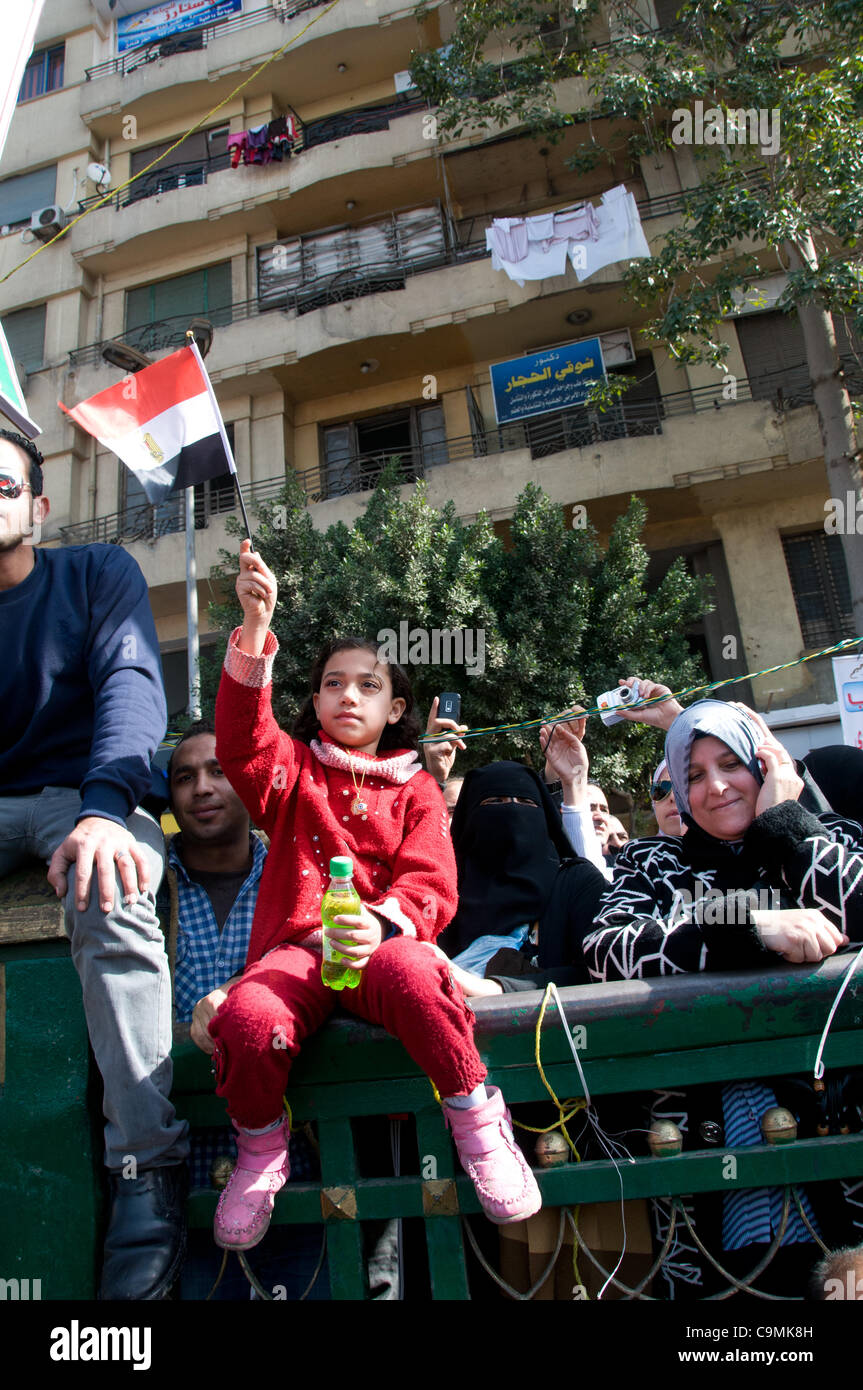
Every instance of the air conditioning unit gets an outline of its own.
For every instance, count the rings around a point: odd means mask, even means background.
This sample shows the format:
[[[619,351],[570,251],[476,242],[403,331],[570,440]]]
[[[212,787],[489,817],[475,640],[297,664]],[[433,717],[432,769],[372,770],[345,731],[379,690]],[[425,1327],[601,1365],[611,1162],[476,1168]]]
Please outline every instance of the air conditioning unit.
[[[36,238],[44,242],[49,241],[66,226],[67,219],[66,214],[60,206],[54,205],[33,211],[31,215],[30,230]]]

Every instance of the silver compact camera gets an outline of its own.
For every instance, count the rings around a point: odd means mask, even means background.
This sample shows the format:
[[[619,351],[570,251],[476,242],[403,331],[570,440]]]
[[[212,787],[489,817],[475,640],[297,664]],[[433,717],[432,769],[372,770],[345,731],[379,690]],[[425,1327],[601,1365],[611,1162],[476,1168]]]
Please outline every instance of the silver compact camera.
[[[608,727],[621,722],[625,722],[616,711],[618,708],[630,706],[638,701],[640,697],[640,689],[639,682],[635,681],[632,687],[622,687],[602,693],[595,701],[603,723]]]

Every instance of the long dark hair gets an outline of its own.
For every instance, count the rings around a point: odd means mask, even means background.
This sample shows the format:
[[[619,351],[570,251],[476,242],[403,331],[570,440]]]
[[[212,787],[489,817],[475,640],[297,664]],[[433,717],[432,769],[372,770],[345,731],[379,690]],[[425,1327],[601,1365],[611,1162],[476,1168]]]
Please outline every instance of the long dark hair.
[[[341,650],[364,650],[373,655],[375,664],[388,667],[393,697],[405,700],[405,709],[400,719],[394,724],[385,725],[378,744],[378,751],[394,749],[418,749],[419,722],[414,712],[414,697],[409,679],[404,669],[396,662],[382,660],[379,654],[379,644],[369,639],[351,636],[331,640],[320,652],[313,665],[310,680],[311,691],[294,722],[293,735],[308,744],[320,734],[321,726],[314,708],[312,695],[319,693],[324,672],[331,657]]]

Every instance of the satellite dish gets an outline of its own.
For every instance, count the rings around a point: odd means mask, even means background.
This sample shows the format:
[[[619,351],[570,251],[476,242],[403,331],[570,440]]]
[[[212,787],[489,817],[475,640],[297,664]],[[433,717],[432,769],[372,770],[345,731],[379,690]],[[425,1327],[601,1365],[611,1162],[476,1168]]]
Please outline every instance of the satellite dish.
[[[109,188],[111,184],[111,177],[110,172],[106,166],[97,162],[93,162],[87,165],[86,175],[96,186],[100,192]]]

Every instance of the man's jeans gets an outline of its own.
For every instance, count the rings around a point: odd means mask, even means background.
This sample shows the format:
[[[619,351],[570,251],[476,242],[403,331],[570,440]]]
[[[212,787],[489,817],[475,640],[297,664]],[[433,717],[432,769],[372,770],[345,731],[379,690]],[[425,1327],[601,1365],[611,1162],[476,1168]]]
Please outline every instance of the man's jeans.
[[[133,904],[123,905],[123,891],[115,870],[115,899],[112,911],[104,915],[99,906],[95,868],[88,908],[80,912],[75,905],[75,866],[67,870],[68,891],[65,900],[65,923],[74,962],[82,983],[84,1007],[90,1039],[104,1085],[106,1166],[119,1174],[130,1156],[136,1159],[139,1170],[183,1161],[188,1152],[187,1123],[178,1120],[168,1098],[172,1084],[171,1043],[171,987],[164,941],[155,912],[155,895],[164,871],[164,844],[161,829],[149,814],[138,808],[125,823],[147,857],[150,874],[149,892]],[[32,796],[0,797],[0,878],[8,874],[28,855],[48,860],[73,828],[82,802],[75,789],[49,787]]]

